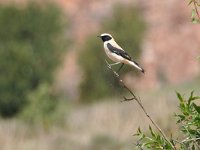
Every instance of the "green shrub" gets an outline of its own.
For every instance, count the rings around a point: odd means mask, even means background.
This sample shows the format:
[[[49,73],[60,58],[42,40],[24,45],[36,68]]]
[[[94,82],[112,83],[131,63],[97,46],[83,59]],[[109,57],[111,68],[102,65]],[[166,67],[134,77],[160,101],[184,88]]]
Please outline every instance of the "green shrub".
[[[27,105],[19,115],[19,119],[20,118],[24,121],[33,125],[39,125],[47,129],[52,125],[57,124],[63,125],[64,115],[64,109],[60,109],[63,104],[60,100],[60,98],[58,94],[53,90],[51,85],[46,83],[42,83],[36,90],[30,92],[27,97],[28,102]],[[65,105],[65,110],[66,108],[66,103]]]
[[[102,98],[103,97],[112,95],[112,93],[118,91],[120,86],[116,86],[117,82],[113,81],[113,76],[107,68],[105,61],[105,59],[109,60],[105,55],[102,44],[101,40],[97,38],[97,35],[92,35],[94,36],[89,37],[84,47],[81,51],[79,61],[84,73],[84,77],[83,81],[80,86],[81,100],[87,102]],[[141,17],[136,9],[132,7],[128,7],[117,6],[114,10],[113,17],[109,18],[103,23],[102,28],[98,34],[106,32],[110,33],[114,36],[116,40],[136,61],[139,56],[140,52],[140,45],[144,29],[144,23]],[[130,66],[125,66],[120,73],[122,75],[130,70],[134,72],[136,70]],[[115,69],[119,69],[119,65],[114,67]]]
[[[158,133],[157,133],[150,127],[149,126],[150,136],[148,136],[142,132],[139,127],[136,136],[138,136],[139,137],[138,146],[139,149],[152,149],[163,150],[161,149],[170,150],[174,149],[187,150],[199,150],[200,148],[200,106],[196,104],[195,100],[200,100],[200,97],[196,96],[193,95],[193,92],[191,92],[190,97],[186,100],[180,93],[176,93],[179,100],[179,105],[180,113],[175,115],[177,119],[177,123],[181,126],[179,131],[183,133],[182,137],[173,138],[171,134],[170,144],[164,137]]]
[[[45,7],[41,7],[36,4],[32,3],[24,8],[18,8],[15,6],[0,6],[0,61],[1,59],[0,68],[0,115],[4,117],[10,117],[16,115],[26,105],[27,101],[26,97],[29,92],[33,90],[37,89],[41,82],[45,82],[49,83],[52,82],[53,73],[55,69],[55,67],[59,64],[62,52],[65,46],[64,29],[64,25],[62,18],[62,14],[56,6],[49,4]]]

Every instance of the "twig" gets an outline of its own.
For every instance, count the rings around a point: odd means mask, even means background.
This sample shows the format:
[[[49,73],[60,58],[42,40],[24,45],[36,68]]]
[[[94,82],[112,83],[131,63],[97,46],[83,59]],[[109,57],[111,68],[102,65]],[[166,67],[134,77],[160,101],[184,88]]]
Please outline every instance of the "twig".
[[[140,142],[138,140],[137,143],[133,145],[137,146],[140,150],[144,150],[140,144]]]
[[[197,148],[200,149],[200,147],[197,142],[199,139],[200,141],[200,138],[195,138],[189,139],[187,138],[182,141],[180,142],[183,143],[193,141]]]
[[[198,19],[200,19],[200,17],[197,6],[199,4],[195,1],[197,0],[193,0],[194,7],[197,15]]]
[[[194,4],[193,5],[194,9],[193,9],[195,12],[199,22],[200,19],[200,15],[198,9],[198,8],[200,5],[197,1],[198,0],[190,0],[188,5]]]
[[[123,87],[124,88],[132,95],[132,98],[130,98],[122,97],[125,99],[121,102],[126,101],[128,101],[135,100],[139,105],[145,114],[149,119],[151,122],[162,135],[166,141],[170,144],[173,149],[176,150],[176,148],[170,141],[165,134],[161,129],[151,117],[147,112],[145,108],[144,107],[141,102],[140,97],[136,98],[138,97],[128,88],[120,77],[118,73],[112,69],[112,68],[109,63],[105,60],[109,69],[111,70],[115,77],[116,77]]]
[[[190,137],[188,137],[182,141],[182,143],[187,142],[193,141],[197,148],[200,149],[200,147],[197,142],[200,138],[194,138],[190,139],[191,136],[192,138],[192,136],[187,128],[185,128],[189,134]]]
[[[186,139],[188,138],[184,139],[185,140],[181,141],[182,143],[192,141],[196,141],[200,140],[200,138]]]

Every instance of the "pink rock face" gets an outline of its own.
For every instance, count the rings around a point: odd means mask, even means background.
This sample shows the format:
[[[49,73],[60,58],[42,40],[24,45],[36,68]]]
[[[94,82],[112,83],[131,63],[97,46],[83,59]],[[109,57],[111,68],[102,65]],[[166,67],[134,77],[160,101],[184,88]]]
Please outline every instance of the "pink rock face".
[[[142,58],[142,60],[149,71],[154,73],[155,85],[159,84],[159,74],[160,72],[167,82],[174,83],[179,83],[193,78],[198,75],[199,71],[199,63],[196,58],[200,53],[200,45],[199,43],[200,31],[198,28],[199,25],[195,25],[190,22],[191,8],[188,7],[187,4],[180,0],[176,0],[162,1],[153,0],[151,1],[145,1],[144,14],[148,24],[149,24],[146,36],[144,40],[147,43],[149,43],[150,47],[144,47],[143,51],[144,55]],[[153,57],[151,60],[155,65],[153,70],[146,59],[150,56],[144,54],[148,53],[149,49],[154,53]],[[152,75],[147,80],[146,78],[147,83],[151,82]]]
[[[133,1],[131,0],[119,1],[113,0],[109,1],[103,0],[55,0],[55,2],[59,4],[69,18],[71,24],[70,33],[75,40],[76,38],[76,48],[71,48],[76,51],[81,46],[88,35],[97,32],[103,19],[105,19],[112,14],[112,8],[116,2],[120,2],[124,5],[137,5],[142,9],[142,13],[147,23],[147,29],[142,45],[143,49],[141,59],[142,66],[146,69],[146,74],[138,79],[128,77],[128,81],[134,82],[135,87],[142,88],[154,88],[159,86],[163,79],[167,82],[174,84],[193,79],[195,77],[199,74],[199,62],[196,58],[200,55],[200,32],[199,25],[192,24],[190,20],[191,12],[192,7],[188,7],[187,2],[180,0],[167,0],[163,1],[159,0],[137,0]],[[70,53],[67,55],[74,55],[73,65],[70,65],[71,61],[65,61],[63,72],[63,75],[59,75],[61,82],[58,83],[69,83],[71,88],[65,88],[64,91],[68,89],[71,91],[78,91],[78,84],[81,79],[77,70],[69,66],[73,66],[78,69],[76,61],[75,53]],[[11,2],[22,3],[29,0],[1,0],[7,3]],[[74,82],[70,79],[65,77],[66,74],[73,77]],[[71,58],[70,56],[65,59]],[[77,93],[73,94],[77,96]]]
[[[153,88],[158,87],[163,81],[175,84],[191,79],[198,75],[199,71],[199,64],[196,58],[200,53],[200,30],[198,29],[198,25],[195,25],[190,22],[191,8],[186,5],[188,4],[180,0],[174,0],[162,1],[154,0],[148,1],[144,0],[143,0],[133,2],[141,7],[143,15],[148,25],[147,27],[146,34],[143,41],[143,50],[141,60],[146,71],[146,75],[139,78],[142,78],[138,80],[128,78],[128,81],[133,82],[139,86],[135,87],[142,88]],[[75,37],[80,41],[84,41],[85,37],[92,32],[97,31],[99,27],[99,23],[107,16],[111,14],[114,1],[109,1],[105,7],[104,1],[87,0],[87,2],[79,0],[72,1],[68,0],[66,7],[68,11],[73,17],[74,24],[73,28]],[[123,3],[130,5],[129,0]]]

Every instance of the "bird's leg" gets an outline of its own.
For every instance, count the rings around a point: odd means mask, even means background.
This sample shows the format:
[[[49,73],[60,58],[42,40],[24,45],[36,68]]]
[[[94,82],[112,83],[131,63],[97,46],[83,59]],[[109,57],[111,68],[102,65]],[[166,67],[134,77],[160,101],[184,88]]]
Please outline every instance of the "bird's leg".
[[[117,62],[117,63],[110,64],[108,65],[113,66],[119,64],[121,62]]]
[[[124,65],[124,64],[123,62],[117,72],[119,73],[120,69],[121,70]]]

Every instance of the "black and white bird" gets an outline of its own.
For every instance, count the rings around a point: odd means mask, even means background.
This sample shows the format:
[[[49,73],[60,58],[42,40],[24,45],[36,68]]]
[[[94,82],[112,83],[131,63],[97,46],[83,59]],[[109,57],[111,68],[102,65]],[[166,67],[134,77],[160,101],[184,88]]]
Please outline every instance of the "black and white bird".
[[[143,68],[139,66],[139,64],[132,59],[129,54],[124,51],[115,41],[113,37],[109,34],[108,33],[104,33],[99,36],[102,40],[104,44],[104,48],[105,52],[110,59],[115,62],[117,63],[111,64],[110,65],[122,64],[118,71],[122,68],[124,64],[127,64],[133,66],[139,70],[143,73],[145,72]]]

